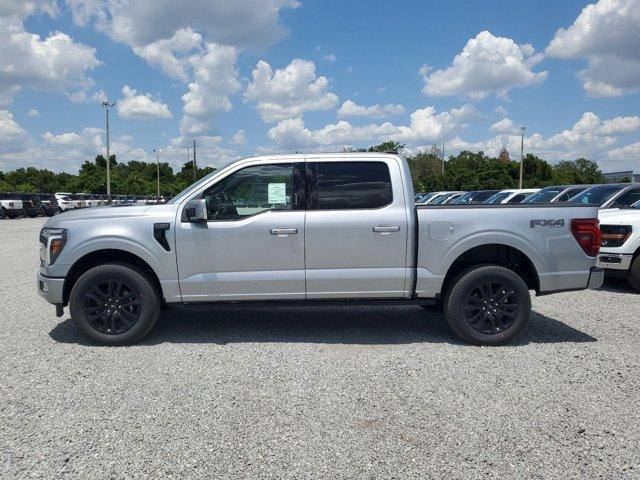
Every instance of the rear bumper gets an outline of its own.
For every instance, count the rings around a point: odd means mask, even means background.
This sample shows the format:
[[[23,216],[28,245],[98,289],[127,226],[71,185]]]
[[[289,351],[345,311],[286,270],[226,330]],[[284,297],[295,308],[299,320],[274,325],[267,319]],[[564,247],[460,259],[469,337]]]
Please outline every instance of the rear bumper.
[[[63,296],[64,278],[49,277],[42,275],[38,269],[37,274],[37,286],[38,292],[47,302],[58,305],[63,305]]]
[[[25,215],[25,210],[21,208],[6,208],[5,211],[7,215],[8,216],[12,218],[19,216]]]
[[[628,254],[612,253],[600,252],[599,256],[598,254],[597,266],[601,268],[626,271],[630,269],[631,263],[633,259],[633,254]]]

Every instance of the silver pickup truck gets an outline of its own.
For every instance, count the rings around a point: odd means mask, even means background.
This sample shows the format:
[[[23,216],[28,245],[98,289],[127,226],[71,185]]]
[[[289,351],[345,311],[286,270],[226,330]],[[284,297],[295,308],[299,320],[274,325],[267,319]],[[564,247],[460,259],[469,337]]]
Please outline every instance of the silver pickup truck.
[[[68,304],[74,324],[93,341],[108,344],[130,343],[142,339],[153,327],[163,306],[178,303],[226,302],[279,305],[297,303],[324,305],[405,304],[428,307],[441,306],[453,331],[466,342],[487,345],[502,344],[515,338],[528,323],[531,309],[530,290],[540,294],[600,287],[604,272],[595,265],[601,238],[595,206],[529,205],[416,206],[407,160],[396,154],[352,153],[347,154],[261,156],[241,160],[198,181],[164,205],[107,207],[70,212],[48,219],[40,234],[41,264],[37,274],[38,293],[55,306],[58,317]]]

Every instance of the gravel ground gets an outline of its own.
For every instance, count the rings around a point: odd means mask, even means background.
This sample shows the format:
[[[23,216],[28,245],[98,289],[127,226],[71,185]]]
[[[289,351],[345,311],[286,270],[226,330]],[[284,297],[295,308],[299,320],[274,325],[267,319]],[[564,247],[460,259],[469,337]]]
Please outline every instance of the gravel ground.
[[[34,273],[37,263],[37,234],[44,219],[0,220],[0,365],[0,477],[9,478],[399,478],[640,478],[640,297],[620,282],[607,282],[601,291],[568,293],[533,299],[533,320],[519,345],[484,349],[458,343],[447,328],[441,315],[413,307],[358,308],[208,309],[177,307],[164,312],[152,335],[141,344],[129,347],[88,346],[74,329],[67,315],[57,320],[53,308],[36,294]]]

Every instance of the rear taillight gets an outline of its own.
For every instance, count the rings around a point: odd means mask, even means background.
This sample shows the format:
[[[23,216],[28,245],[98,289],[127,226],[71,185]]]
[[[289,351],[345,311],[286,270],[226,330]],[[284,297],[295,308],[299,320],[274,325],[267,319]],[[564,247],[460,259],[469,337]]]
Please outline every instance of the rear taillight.
[[[595,257],[598,255],[601,243],[601,233],[598,219],[594,218],[589,218],[585,219],[571,219],[571,230],[573,235],[580,246],[588,256]]]

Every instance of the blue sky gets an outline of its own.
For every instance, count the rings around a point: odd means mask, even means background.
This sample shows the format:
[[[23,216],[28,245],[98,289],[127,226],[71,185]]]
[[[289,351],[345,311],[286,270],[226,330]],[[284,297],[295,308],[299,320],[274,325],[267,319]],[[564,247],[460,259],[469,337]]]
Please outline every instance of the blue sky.
[[[0,171],[32,165],[74,172],[82,162],[104,151],[104,113],[98,103],[105,98],[118,102],[111,115],[112,150],[121,160],[153,160],[152,148],[163,148],[162,158],[178,168],[187,157],[186,146],[197,140],[200,162],[217,166],[239,157],[261,153],[299,151],[337,151],[346,147],[365,147],[391,138],[406,145],[408,154],[444,142],[448,154],[464,149],[496,153],[504,146],[515,159],[519,154],[519,126],[527,124],[525,150],[554,162],[583,156],[596,160],[604,171],[640,168],[640,0],[484,2],[261,0],[234,1],[195,0],[186,4],[165,0],[71,0],[5,0],[0,7]]]

